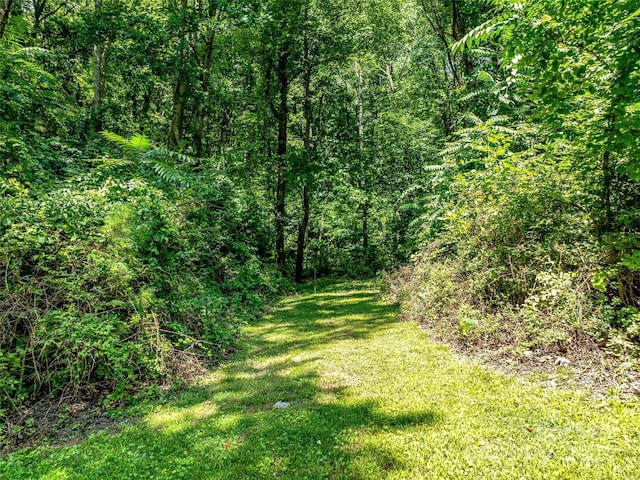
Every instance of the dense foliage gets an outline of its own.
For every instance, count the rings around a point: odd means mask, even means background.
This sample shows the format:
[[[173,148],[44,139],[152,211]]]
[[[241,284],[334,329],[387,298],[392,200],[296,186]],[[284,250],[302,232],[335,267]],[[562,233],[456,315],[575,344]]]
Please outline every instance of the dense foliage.
[[[0,4],[0,266],[2,285],[0,324],[0,414],[13,413],[45,395],[108,393],[108,402],[128,397],[141,385],[171,376],[179,378],[206,362],[218,360],[233,347],[240,325],[256,316],[270,298],[287,288],[287,281],[328,274],[368,275],[408,258],[402,235],[394,235],[396,199],[422,165],[416,159],[435,148],[424,140],[430,122],[402,112],[411,105],[411,68],[395,73],[395,62],[407,62],[405,47],[415,26],[405,22],[403,4],[378,1],[361,10],[355,3],[276,0],[265,2],[221,1],[147,1],[97,0],[85,2],[3,0]]]
[[[141,382],[180,372],[198,359],[216,359],[232,348],[239,325],[257,315],[267,299],[281,291],[289,279],[299,282],[315,274],[370,275],[416,260],[405,290],[416,315],[438,322],[445,316],[465,338],[498,337],[517,350],[560,348],[586,337],[626,355],[639,352],[640,230],[638,204],[640,169],[640,11],[633,0],[528,1],[515,4],[501,0],[372,0],[368,1],[256,0],[163,1],[97,0],[87,2],[0,0],[0,413],[47,393],[73,393],[101,385],[116,399]]]
[[[490,19],[467,32],[451,49],[459,55],[469,55],[475,69],[458,97],[459,123],[453,130],[421,198],[425,215],[419,225],[422,237],[429,245],[418,258],[414,275],[399,281],[400,290],[411,298],[409,311],[429,322],[446,337],[456,336],[468,345],[483,344],[496,351],[514,353],[521,358],[538,350],[569,356],[579,350],[590,352],[603,345],[624,358],[637,357],[640,327],[638,308],[639,255],[638,188],[636,170],[640,162],[638,111],[640,96],[640,26],[636,1],[574,2],[548,0],[540,2],[494,3]]]

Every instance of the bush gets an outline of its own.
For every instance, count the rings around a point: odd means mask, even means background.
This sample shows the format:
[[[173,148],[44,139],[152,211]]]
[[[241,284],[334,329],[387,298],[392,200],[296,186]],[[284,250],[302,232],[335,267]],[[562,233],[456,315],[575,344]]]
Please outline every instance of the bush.
[[[15,179],[3,181],[4,196],[0,197],[0,243],[4,246],[0,262],[4,286],[0,299],[0,409],[12,408],[43,394],[73,392],[97,383],[121,396],[137,384],[184,371],[181,361],[214,362],[233,348],[241,325],[259,315],[267,301],[283,289],[283,279],[257,255],[256,241],[242,231],[259,220],[227,179],[219,175],[192,188],[170,189],[147,179],[116,180],[100,172],[59,183],[56,188],[30,189]]]
[[[612,333],[607,312],[594,294],[585,278],[566,272],[539,272],[522,302],[496,304],[491,297],[482,296],[482,292],[486,292],[486,272],[469,270],[466,263],[458,259],[442,258],[433,253],[417,259],[415,266],[406,268],[389,278],[390,292],[402,305],[405,317],[425,323],[438,339],[456,343],[468,348],[490,351],[498,355],[507,354],[521,359],[524,352],[538,351],[563,355],[568,351],[579,355],[605,340]]]

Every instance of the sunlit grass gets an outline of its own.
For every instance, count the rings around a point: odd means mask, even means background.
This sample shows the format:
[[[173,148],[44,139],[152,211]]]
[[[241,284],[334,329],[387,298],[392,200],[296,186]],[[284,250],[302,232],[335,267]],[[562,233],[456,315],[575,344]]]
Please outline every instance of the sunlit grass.
[[[359,283],[324,286],[316,295],[309,293],[286,298],[268,317],[247,329],[241,350],[234,359],[199,385],[179,395],[174,401],[155,406],[147,416],[118,434],[99,433],[77,445],[22,451],[0,461],[1,479],[276,479],[421,479],[549,478],[620,479],[640,478],[640,405],[595,400],[580,392],[553,391],[496,374],[481,366],[456,360],[446,347],[432,344],[416,324],[399,322],[394,308],[379,301],[371,284]],[[291,402],[288,409],[273,409],[277,401]]]

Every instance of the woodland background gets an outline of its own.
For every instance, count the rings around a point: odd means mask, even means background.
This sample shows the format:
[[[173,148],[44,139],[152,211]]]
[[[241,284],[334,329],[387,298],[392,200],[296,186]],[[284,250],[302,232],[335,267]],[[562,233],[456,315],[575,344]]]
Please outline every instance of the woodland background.
[[[599,350],[629,366],[640,356],[640,187],[640,10],[635,0],[542,0],[513,3],[500,0],[264,0],[141,0],[0,0],[0,418],[43,398],[101,394],[109,403],[128,399],[148,387],[220,359],[233,348],[240,327],[260,314],[269,300],[316,274],[366,276],[397,271],[390,285],[408,315],[469,346],[487,346],[502,355],[525,360],[533,352],[580,353]]]

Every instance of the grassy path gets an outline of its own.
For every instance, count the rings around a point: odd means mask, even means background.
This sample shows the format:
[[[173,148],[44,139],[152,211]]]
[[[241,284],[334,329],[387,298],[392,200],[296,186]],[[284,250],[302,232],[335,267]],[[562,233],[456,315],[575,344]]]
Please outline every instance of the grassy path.
[[[272,315],[248,329],[242,350],[235,359],[197,388],[192,388],[173,403],[158,406],[140,422],[115,435],[97,434],[78,445],[20,452],[0,461],[0,479],[269,479],[276,478],[299,479],[464,479],[554,479],[640,479],[640,406],[590,400],[584,396],[544,389],[494,374],[478,366],[456,361],[446,347],[434,345],[415,324],[398,322],[395,309],[378,301],[372,285],[360,283],[328,286],[318,293],[290,297],[279,304]],[[288,409],[273,409],[278,400],[292,403]]]

